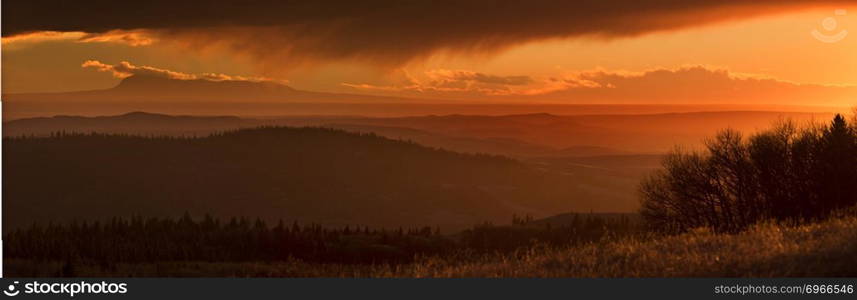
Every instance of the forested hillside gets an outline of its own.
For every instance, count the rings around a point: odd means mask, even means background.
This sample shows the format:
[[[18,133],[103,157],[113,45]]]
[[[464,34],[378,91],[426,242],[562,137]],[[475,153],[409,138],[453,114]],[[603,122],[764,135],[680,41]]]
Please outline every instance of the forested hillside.
[[[187,211],[194,216],[210,213],[222,217],[243,216],[258,217],[272,222],[281,218],[332,225],[405,226],[412,225],[440,226],[444,229],[460,229],[480,222],[506,220],[513,214],[531,213],[538,216],[573,210],[590,210],[593,200],[567,176],[536,170],[508,158],[486,155],[464,154],[424,147],[410,142],[393,140],[369,134],[358,134],[329,129],[266,127],[226,132],[198,138],[124,136],[120,135],[57,133],[50,137],[30,138],[7,138],[4,142],[4,210],[16,212],[4,219],[8,228],[40,222],[80,219],[95,220],[134,215],[159,216],[178,216]]]

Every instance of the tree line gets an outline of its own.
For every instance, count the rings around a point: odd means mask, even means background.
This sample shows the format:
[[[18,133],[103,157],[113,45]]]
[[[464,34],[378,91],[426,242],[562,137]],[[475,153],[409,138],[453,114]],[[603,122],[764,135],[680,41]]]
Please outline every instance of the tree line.
[[[380,229],[363,226],[327,227],[316,224],[302,225],[296,222],[290,224],[280,221],[271,227],[261,219],[235,218],[223,221],[208,215],[195,221],[188,213],[177,219],[132,217],[128,219],[114,218],[106,222],[77,222],[37,224],[10,232],[3,237],[5,258],[38,261],[59,261],[71,266],[82,263],[96,264],[105,269],[113,268],[120,263],[151,263],[177,261],[231,262],[265,262],[297,260],[314,263],[361,264],[397,264],[413,262],[417,257],[434,256],[465,258],[469,255],[512,251],[537,244],[559,246],[596,241],[603,238],[621,236],[636,232],[639,227],[637,222],[628,217],[609,218],[596,215],[576,214],[560,224],[533,221],[532,218],[513,218],[513,225],[480,224],[457,234],[441,234],[438,228],[429,226],[391,229]]]
[[[282,261],[291,259],[327,263],[401,263],[410,261],[417,254],[439,254],[449,249],[447,240],[441,236],[436,228],[427,227],[401,228],[392,230],[345,226],[341,228],[329,228],[317,224],[301,225],[296,222],[289,224],[280,221],[274,227],[259,219],[235,218],[225,221],[207,215],[198,222],[186,214],[178,219],[132,217],[128,219],[114,218],[107,222],[70,222],[61,224],[33,225],[28,228],[15,230],[4,237],[4,250],[6,257],[48,261],[94,261],[109,265],[122,262],[127,263],[174,261],[239,262],[246,261]]]
[[[678,149],[667,155],[663,162],[663,169],[643,180],[640,186],[642,201],[641,214],[650,229],[662,232],[682,232],[699,227],[707,227],[719,232],[734,232],[742,230],[755,223],[766,220],[794,223],[822,219],[834,211],[857,204],[857,123],[837,114],[829,124],[801,126],[789,121],[781,121],[770,129],[746,137],[736,130],[724,130],[706,142],[704,151],[686,151]]]

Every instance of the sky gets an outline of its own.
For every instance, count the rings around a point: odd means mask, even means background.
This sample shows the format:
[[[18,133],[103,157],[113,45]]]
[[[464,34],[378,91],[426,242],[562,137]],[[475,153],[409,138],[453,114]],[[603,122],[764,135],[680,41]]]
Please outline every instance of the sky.
[[[60,92],[111,88],[130,75],[164,76],[178,80],[207,80],[272,81],[303,90],[456,100],[471,102],[536,103],[681,103],[785,104],[857,106],[857,1],[627,1],[427,1],[217,1],[90,1],[83,3],[64,1],[35,0],[3,2],[2,85],[4,93]]]

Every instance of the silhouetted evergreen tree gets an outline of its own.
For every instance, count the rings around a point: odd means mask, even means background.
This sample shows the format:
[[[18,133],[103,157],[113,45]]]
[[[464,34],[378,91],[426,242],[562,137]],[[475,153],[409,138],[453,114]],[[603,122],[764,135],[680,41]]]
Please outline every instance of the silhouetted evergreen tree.
[[[107,223],[73,222],[62,224],[33,225],[25,229],[14,230],[4,237],[4,258],[59,262],[63,265],[57,276],[77,276],[77,264],[94,264],[105,270],[113,268],[120,263],[151,263],[177,261],[233,262],[302,260],[307,262],[352,264],[407,263],[419,256],[444,256],[470,252],[487,253],[511,251],[536,244],[559,246],[596,241],[609,236],[620,236],[637,233],[640,227],[626,217],[608,218],[592,215],[574,216],[575,221],[559,226],[550,226],[532,221],[508,226],[480,225],[453,236],[444,236],[429,226],[397,230],[398,234],[391,235],[385,230],[354,230],[349,226],[338,229],[312,224],[301,227],[296,222],[288,230],[281,221],[272,229],[259,219],[250,224],[247,218],[234,218],[224,223],[207,215],[197,222],[187,213],[177,219],[145,218],[135,216],[129,219],[113,218]]]

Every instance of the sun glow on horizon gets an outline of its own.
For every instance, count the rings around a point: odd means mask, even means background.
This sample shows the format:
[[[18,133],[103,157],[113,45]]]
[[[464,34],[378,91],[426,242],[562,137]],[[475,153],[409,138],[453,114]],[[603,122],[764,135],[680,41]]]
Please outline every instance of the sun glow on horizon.
[[[49,31],[3,37],[4,73],[4,93],[33,92],[52,92],[106,88],[117,84],[118,78],[80,69],[81,62],[95,60],[114,65],[124,61],[180,74],[217,74],[225,78],[272,78],[298,89],[326,92],[362,93],[397,96],[507,102],[509,97],[523,97],[522,103],[552,102],[589,103],[588,97],[601,97],[596,102],[611,103],[665,102],[660,95],[629,100],[610,93],[582,96],[586,89],[624,88],[584,77],[597,73],[621,76],[666,70],[680,70],[697,66],[712,70],[725,70],[730,78],[763,78],[797,87],[813,86],[819,90],[800,96],[811,97],[814,92],[820,99],[802,101],[793,99],[787,103],[814,105],[846,105],[849,97],[857,98],[853,88],[857,80],[857,36],[846,36],[836,43],[820,41],[810,33],[815,30],[834,35],[856,27],[857,6],[844,7],[837,10],[825,6],[760,17],[731,20],[696,27],[652,32],[634,36],[610,38],[597,37],[553,38],[532,41],[494,52],[468,51],[443,51],[397,66],[379,65],[373,62],[349,59],[290,64],[286,67],[278,67],[278,62],[260,67],[232,50],[215,45],[204,45],[200,51],[187,51],[147,30],[111,30],[101,34]],[[669,80],[695,85],[701,99],[719,99],[721,91],[707,89],[724,87],[709,84],[703,76],[696,83],[678,77]],[[741,96],[761,104],[777,104],[778,98],[791,91],[771,93],[761,88],[743,87],[756,92]],[[693,103],[691,99],[677,98],[667,101]],[[46,59],[46,50],[55,54]]]

